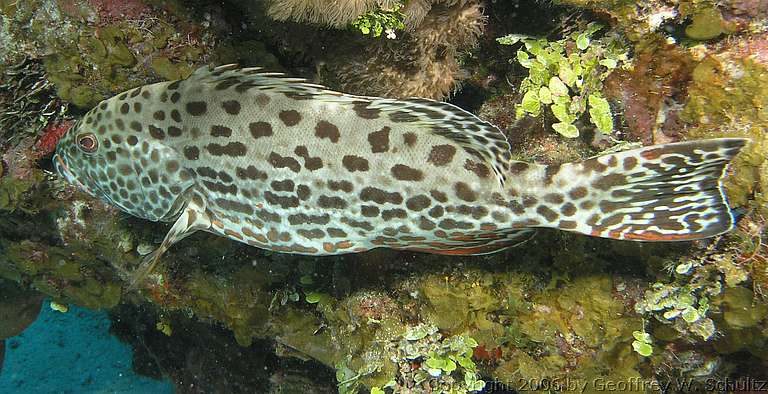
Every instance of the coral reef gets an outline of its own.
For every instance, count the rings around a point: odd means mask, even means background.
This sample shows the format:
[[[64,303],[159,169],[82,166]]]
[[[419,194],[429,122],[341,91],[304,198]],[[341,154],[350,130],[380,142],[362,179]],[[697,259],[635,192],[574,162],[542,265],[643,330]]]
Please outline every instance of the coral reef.
[[[110,96],[133,87],[162,79],[186,76],[198,65],[212,58],[215,42],[209,29],[201,29],[201,24],[195,23],[186,15],[173,14],[146,4],[140,0],[125,2],[97,1],[70,1],[39,0],[10,3],[2,9],[6,40],[15,46],[2,48],[0,55],[7,65],[27,58],[42,59],[48,78],[56,87],[59,97],[79,107],[87,108]]]
[[[148,375],[170,375],[181,392],[187,387],[280,392],[344,392],[503,391],[579,391],[572,387],[551,384],[640,381],[652,388],[684,378],[701,382],[711,377],[764,378],[768,365],[768,247],[765,242],[768,213],[767,109],[768,41],[764,28],[767,11],[761,2],[653,1],[642,4],[623,1],[557,1],[567,7],[554,9],[538,1],[482,6],[476,1],[409,1],[401,8],[403,28],[390,40],[384,23],[380,37],[365,36],[351,24],[366,14],[392,9],[394,1],[356,1],[342,14],[326,2],[278,1],[219,5],[200,2],[37,0],[26,2],[1,2],[0,51],[3,89],[0,93],[2,168],[0,184],[0,277],[53,298],[59,304],[110,310],[119,336],[136,348],[136,368]],[[165,227],[129,217],[77,191],[50,175],[50,148],[73,116],[113,93],[153,81],[183,77],[198,63],[231,60],[293,73],[354,93],[442,98],[450,94],[465,71],[469,84],[455,99],[508,133],[516,159],[556,164],[588,157],[605,148],[724,136],[749,137],[752,141],[726,176],[728,196],[740,219],[737,230],[719,239],[674,245],[616,242],[545,231],[521,247],[491,256],[450,257],[380,250],[360,255],[319,258],[270,253],[204,234],[195,234],[185,248],[171,249],[140,291],[126,291],[126,276],[165,234]],[[580,130],[579,138],[564,138],[536,117],[515,118],[515,108],[532,89],[556,91],[551,79],[571,80],[559,67],[604,44],[604,37],[625,37],[629,57],[596,55],[591,61],[617,59],[628,67],[602,67],[592,77],[590,92],[568,91],[584,105],[567,114],[589,113],[589,95],[599,95],[604,122],[608,103],[614,129],[609,137],[586,126],[587,117],[568,123]],[[513,61],[518,47],[500,46],[494,40],[511,33],[529,36],[528,61],[536,44],[561,45],[556,69],[526,90],[522,83],[533,71]],[[556,22],[534,26],[520,21],[536,13]],[[560,19],[577,8],[591,10],[573,19]],[[583,34],[593,21],[604,24],[604,30]],[[480,49],[462,56],[479,41]]]

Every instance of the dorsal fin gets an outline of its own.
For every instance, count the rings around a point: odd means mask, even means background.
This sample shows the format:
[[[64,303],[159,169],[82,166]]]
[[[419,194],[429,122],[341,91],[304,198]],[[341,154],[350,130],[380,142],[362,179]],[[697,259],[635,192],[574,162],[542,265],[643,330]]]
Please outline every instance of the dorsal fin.
[[[465,151],[490,165],[503,185],[511,158],[509,142],[504,134],[495,126],[479,118],[473,114],[449,103],[420,98],[412,98],[401,100],[368,97],[371,102],[368,107],[379,109],[389,114],[390,118],[395,120],[412,122],[424,126],[434,133],[449,139],[463,147]]]
[[[307,83],[305,79],[287,77],[281,73],[263,72],[261,68],[240,68],[234,64],[212,67],[200,67],[188,79],[203,83],[236,85],[236,89],[246,90],[251,88],[288,94],[298,98],[314,99],[358,106],[362,104],[365,109],[378,110],[395,122],[408,122],[453,141],[464,148],[467,153],[490,165],[503,187],[511,158],[509,142],[504,134],[495,126],[452,104],[422,98],[396,99],[353,95],[337,92],[317,84]]]

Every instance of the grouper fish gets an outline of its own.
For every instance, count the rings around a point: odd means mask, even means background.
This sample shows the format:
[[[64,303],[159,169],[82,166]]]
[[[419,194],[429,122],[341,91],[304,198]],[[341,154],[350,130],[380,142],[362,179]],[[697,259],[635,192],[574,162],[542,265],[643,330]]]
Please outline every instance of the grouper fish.
[[[711,237],[731,230],[735,221],[722,190],[722,178],[728,164],[747,141],[734,138],[702,140],[643,147],[561,165],[542,165],[511,160],[510,144],[499,128],[452,104],[416,98],[402,100],[344,94],[280,74],[230,65],[196,70],[188,79],[157,83],[136,88],[101,102],[81,119],[58,143],[53,162],[58,173],[71,183],[134,216],[153,221],[174,222],[161,245],[145,259],[142,268],[146,272],[169,246],[200,229],[268,250],[309,255],[331,255],[366,251],[378,247],[453,255],[485,254],[507,248],[528,239],[536,228],[547,227],[599,237],[646,241],[681,241]]]

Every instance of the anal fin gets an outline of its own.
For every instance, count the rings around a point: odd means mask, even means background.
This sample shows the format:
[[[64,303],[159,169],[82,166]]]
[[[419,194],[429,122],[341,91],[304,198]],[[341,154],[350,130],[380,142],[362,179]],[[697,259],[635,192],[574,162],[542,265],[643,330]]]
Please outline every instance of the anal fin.
[[[445,255],[481,255],[495,253],[505,249],[518,246],[530,240],[535,234],[536,230],[531,228],[523,229],[508,230],[497,232],[468,233],[460,236],[449,237],[443,240],[435,240],[419,242],[415,242],[405,245],[386,245],[394,249],[422,252]]]

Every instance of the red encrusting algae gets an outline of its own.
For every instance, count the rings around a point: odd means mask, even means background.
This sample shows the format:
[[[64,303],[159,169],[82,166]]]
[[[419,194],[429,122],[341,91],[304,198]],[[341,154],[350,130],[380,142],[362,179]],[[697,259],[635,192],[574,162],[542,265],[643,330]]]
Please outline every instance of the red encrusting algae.
[[[60,138],[71,128],[74,123],[72,120],[61,120],[59,121],[51,121],[43,130],[43,134],[35,145],[34,154],[37,159],[44,157],[53,153]]]

